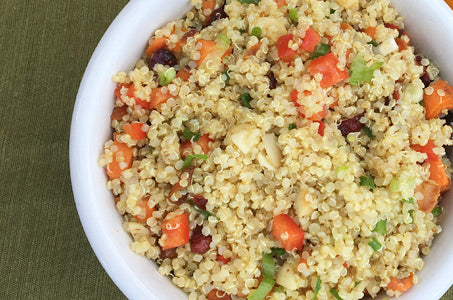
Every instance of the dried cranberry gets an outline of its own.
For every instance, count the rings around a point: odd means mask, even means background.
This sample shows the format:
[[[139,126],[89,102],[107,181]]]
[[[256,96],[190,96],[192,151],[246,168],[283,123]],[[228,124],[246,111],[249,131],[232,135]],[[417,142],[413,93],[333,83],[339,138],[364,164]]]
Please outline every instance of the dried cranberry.
[[[423,72],[421,76],[420,77],[420,78],[423,83],[425,87],[425,88],[429,86],[430,85],[432,81],[428,73],[427,72]]]
[[[385,97],[384,100],[384,105],[387,106],[389,105],[390,101],[390,97]]]
[[[171,67],[177,64],[177,60],[174,54],[169,50],[164,48],[159,48],[161,49],[156,50],[153,55],[149,61],[148,66],[149,64],[149,69],[153,69],[153,67],[157,64],[159,64],[166,65]]]
[[[195,205],[200,209],[202,210],[206,210],[206,207],[207,199],[200,195],[194,195],[192,200]]]
[[[172,201],[170,197],[170,202],[176,205],[180,205],[185,202],[186,202],[188,195],[189,194],[184,194],[186,195],[182,195],[179,199],[176,200],[178,201]]]
[[[400,94],[398,90],[394,90],[393,94],[392,95],[393,99],[396,101],[400,99]]]
[[[209,25],[213,22],[224,18],[228,18],[228,16],[224,10],[224,6],[221,6],[213,11],[210,16],[209,19],[208,25]]]
[[[422,62],[422,56],[418,55],[417,55],[415,59],[416,64],[420,66],[422,65],[421,60]]]
[[[194,230],[190,241],[191,251],[194,253],[202,254],[206,252],[210,249],[210,244],[212,240],[212,238],[210,235],[206,236],[205,237],[202,233],[202,226],[197,226]]]
[[[176,248],[171,248],[169,249],[163,250],[161,249],[159,256],[162,259],[167,259],[165,258],[173,259],[177,257],[177,255]]]
[[[271,71],[270,70],[267,74],[267,76],[269,79],[269,87],[271,90],[276,88],[277,86],[277,81],[273,72]]]
[[[352,118],[344,120],[338,125],[338,128],[341,132],[343,136],[347,136],[349,133],[353,132],[357,132],[361,130],[365,125],[361,123],[360,124],[360,119],[363,115],[363,113]]]

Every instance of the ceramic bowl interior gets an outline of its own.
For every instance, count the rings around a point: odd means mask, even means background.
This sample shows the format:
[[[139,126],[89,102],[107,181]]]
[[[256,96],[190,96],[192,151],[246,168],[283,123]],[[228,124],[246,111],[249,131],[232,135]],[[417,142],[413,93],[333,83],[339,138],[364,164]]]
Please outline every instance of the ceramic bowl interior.
[[[70,142],[70,163],[73,191],[79,215],[87,237],[100,262],[114,282],[129,299],[187,299],[186,295],[174,286],[169,279],[159,274],[155,264],[149,260],[133,253],[129,248],[130,238],[122,228],[122,221],[113,204],[113,197],[106,187],[107,178],[103,169],[97,166],[97,160],[103,149],[103,145],[111,136],[109,117],[113,107],[113,93],[115,86],[111,78],[119,70],[130,70],[141,55],[144,50],[148,39],[156,29],[168,22],[181,17],[191,8],[188,0],[132,0],[115,19],[100,42],[91,59],[81,83],[73,113]],[[395,0],[391,2],[405,18],[406,28],[418,51],[433,59],[441,68],[441,76],[453,84],[453,15],[447,5],[441,0],[433,0],[428,3],[424,0]],[[420,283],[413,287],[399,299],[403,300],[426,299],[438,299],[452,285],[453,255],[453,217],[453,192],[448,192],[443,201],[444,212],[441,221],[444,231],[435,239],[431,253],[425,260],[425,267],[419,274]]]

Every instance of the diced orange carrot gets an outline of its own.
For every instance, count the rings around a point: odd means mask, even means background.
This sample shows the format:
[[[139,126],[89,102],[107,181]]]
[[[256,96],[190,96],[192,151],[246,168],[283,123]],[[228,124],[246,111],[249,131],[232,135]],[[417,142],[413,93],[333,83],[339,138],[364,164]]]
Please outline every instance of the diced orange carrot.
[[[166,220],[162,223],[162,233],[166,235],[166,238],[163,243],[162,250],[164,250],[178,247],[188,243],[189,241],[189,219],[187,213],[183,213],[170,219]]]
[[[214,0],[204,0],[202,3],[202,13],[205,17],[205,23],[208,24],[209,24],[210,18],[211,15],[214,10],[216,5],[216,1]]]
[[[391,290],[395,291],[404,292],[408,290],[413,284],[413,274],[412,272],[410,276],[406,278],[400,279],[393,277],[390,278],[390,281],[386,287],[386,290]]]
[[[200,66],[204,59],[211,53],[217,50],[217,43],[214,41],[201,39],[197,42],[200,42],[202,46],[201,45],[200,54],[200,59],[196,61],[198,66]]]
[[[376,29],[378,28],[374,27],[369,27],[367,28],[363,31],[363,32],[369,36],[374,40],[376,32]]]
[[[338,106],[339,102],[339,99],[337,99],[337,100],[330,104],[329,107],[329,108],[333,108],[337,106]]]
[[[132,149],[125,144],[114,140],[112,148],[113,148],[112,162],[108,164],[107,169],[106,169],[110,180],[120,178],[122,171],[128,169],[132,166],[132,162],[133,154]]]
[[[445,2],[449,5],[452,10],[453,8],[453,0],[445,0]]]
[[[291,218],[291,217],[285,214],[281,214],[273,217],[272,234],[277,241],[281,244],[283,248],[290,252],[294,250],[302,250],[304,239],[304,232]]]
[[[321,38],[317,32],[315,31],[310,27],[309,27],[307,31],[305,33],[302,44],[300,45],[300,49],[310,51],[308,52],[312,52],[316,49],[315,48],[319,43],[321,39]]]
[[[216,260],[220,262],[221,266],[222,265],[228,264],[231,260],[230,258],[226,258],[222,255],[218,254],[217,253]]]
[[[289,41],[293,40],[293,34],[285,34],[287,35],[280,36],[277,42],[278,57],[283,61],[286,62],[290,62],[294,59],[297,54],[298,53],[294,50],[288,47],[288,45]]]
[[[397,44],[399,49],[399,53],[400,52],[407,49],[408,47],[408,45],[405,40],[404,40],[400,38],[396,38],[395,41]]]
[[[151,57],[154,52],[159,49],[166,47],[167,37],[161,37],[153,40],[149,45],[145,52],[145,54],[149,57]]]
[[[209,143],[213,141],[210,139],[208,134],[203,134],[196,143],[201,147],[203,152],[206,153],[207,153],[211,150],[210,149]]]
[[[438,79],[437,81],[431,84],[429,88],[433,88],[433,92],[429,95],[425,92],[423,98],[425,109],[425,115],[426,119],[430,119],[435,118],[442,114],[443,110],[449,110],[453,108],[453,87],[447,83],[442,79]]]
[[[418,152],[427,154],[427,159],[426,157],[425,162],[431,163],[430,162],[439,160],[439,156],[433,152],[433,148],[435,148],[435,145],[433,141],[429,140],[428,141],[424,146],[418,145],[410,145],[410,147],[414,150]]]
[[[286,6],[287,2],[286,4],[286,0],[273,0],[277,3],[277,7],[280,8],[284,6]]]
[[[184,68],[180,70],[179,70],[177,74],[176,73],[176,77],[180,78],[184,81],[188,81],[190,77],[191,74],[190,71]]]
[[[337,65],[339,62],[338,60],[332,52],[327,54],[313,60],[309,63],[308,70],[311,75],[314,76],[320,72],[323,76],[320,85],[323,89],[329,87],[349,78],[348,72],[346,70],[342,70],[338,69]]]
[[[430,162],[430,166],[429,168],[430,172],[430,176],[429,179],[430,179],[437,183],[440,187],[440,192],[443,192],[447,190],[451,187],[451,181],[447,174],[445,167],[445,166],[441,160],[439,160],[441,159]]]
[[[221,57],[222,59],[227,56],[230,56],[231,55],[233,50],[233,46],[231,46],[228,48],[227,49]]]
[[[209,300],[230,300],[232,299],[230,295],[225,293],[226,292],[221,291],[217,289],[213,289],[208,293],[207,298]]]
[[[111,120],[118,120],[118,121],[122,120],[122,117],[126,115],[127,115],[127,106],[125,105],[120,107],[115,107],[110,117]]]
[[[430,181],[428,182],[424,182],[418,186],[417,186],[416,190],[417,192],[421,192],[423,195],[423,199],[417,201],[420,210],[427,213],[432,211],[433,208],[437,205],[439,196],[440,196],[440,187],[437,183]]]
[[[125,83],[121,84],[118,84],[116,88],[115,89],[114,93],[116,97],[117,98],[121,100],[123,102],[121,98],[121,89],[124,87],[128,89],[130,88],[131,84],[129,83]]]
[[[254,56],[258,51],[260,48],[262,43],[260,42],[257,43],[248,49],[248,50],[244,56],[244,58],[246,58],[250,56]]]
[[[162,87],[160,87],[152,90],[150,98],[150,107],[153,109],[157,107],[159,105],[165,102],[169,99],[173,97],[168,91],[166,93],[162,93]]]
[[[349,30],[353,30],[353,28],[350,24],[346,23],[340,23],[340,26],[341,30],[345,31]]]
[[[145,138],[146,138],[146,133],[142,130],[144,123],[134,122],[133,123],[127,124],[124,125],[123,128],[126,134],[128,134],[132,139],[137,140],[141,140]]]
[[[148,203],[149,199],[149,197],[145,197],[137,201],[136,205],[142,208],[142,213],[135,215],[134,216],[137,221],[142,222],[146,222],[147,219],[152,216],[153,212],[155,211],[155,207],[149,207]]]

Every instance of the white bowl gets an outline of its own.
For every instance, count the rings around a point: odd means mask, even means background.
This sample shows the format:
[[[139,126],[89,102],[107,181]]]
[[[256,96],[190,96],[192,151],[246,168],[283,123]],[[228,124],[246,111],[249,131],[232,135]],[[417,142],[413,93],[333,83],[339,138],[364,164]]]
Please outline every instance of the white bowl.
[[[79,215],[87,237],[97,257],[111,278],[124,294],[131,299],[187,299],[184,293],[172,285],[171,281],[157,272],[156,265],[149,260],[134,253],[129,249],[130,237],[121,227],[122,220],[113,204],[113,197],[106,187],[106,175],[104,170],[97,166],[97,160],[103,149],[103,145],[111,136],[109,116],[113,108],[113,93],[115,86],[110,77],[120,70],[130,70],[143,52],[149,36],[159,27],[170,21],[181,17],[190,7],[189,0],[131,0],[110,26],[97,47],[86,70],[77,96],[72,119],[70,143],[70,166],[73,191]],[[405,18],[406,27],[419,52],[423,53],[440,65],[442,77],[453,84],[453,14],[447,5],[441,0],[393,0],[392,3]],[[444,231],[435,238],[431,254],[425,258],[425,268],[418,274],[420,281],[399,299],[404,300],[419,300],[439,299],[453,283],[453,199],[445,199],[442,204],[444,211],[441,221]],[[444,198],[453,198],[451,190]]]

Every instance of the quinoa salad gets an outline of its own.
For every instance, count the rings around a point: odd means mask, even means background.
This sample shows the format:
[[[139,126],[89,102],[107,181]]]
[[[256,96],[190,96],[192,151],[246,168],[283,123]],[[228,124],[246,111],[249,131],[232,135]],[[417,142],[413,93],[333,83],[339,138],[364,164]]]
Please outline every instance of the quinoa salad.
[[[402,19],[386,0],[192,0],[193,8],[181,19],[167,24],[153,33],[142,57],[128,73],[121,71],[112,77],[116,84],[114,109],[111,115],[112,139],[106,143],[98,164],[106,169],[108,180],[107,187],[114,193],[116,209],[124,218],[123,228],[132,236],[131,250],[156,262],[159,272],[168,277],[192,299],[345,299],[360,299],[384,293],[391,297],[399,296],[419,281],[417,274],[424,266],[423,257],[429,254],[433,239],[442,230],[438,222],[442,212],[442,194],[451,187],[451,166],[444,147],[452,144],[448,110],[453,108],[453,87],[440,77],[438,66],[415,51]]]

